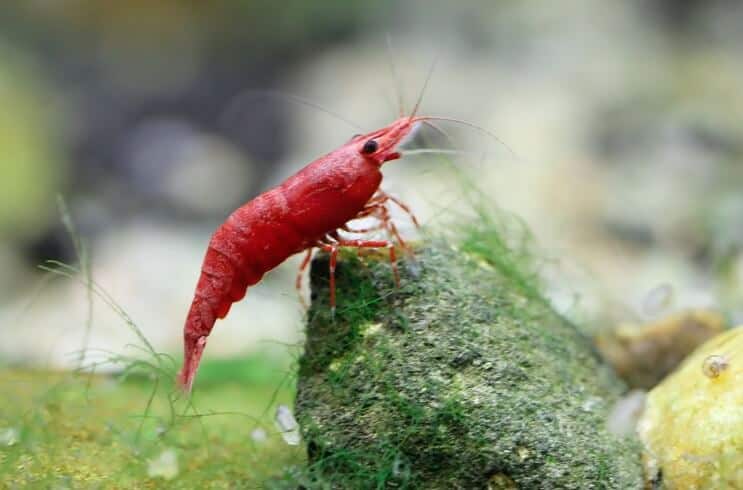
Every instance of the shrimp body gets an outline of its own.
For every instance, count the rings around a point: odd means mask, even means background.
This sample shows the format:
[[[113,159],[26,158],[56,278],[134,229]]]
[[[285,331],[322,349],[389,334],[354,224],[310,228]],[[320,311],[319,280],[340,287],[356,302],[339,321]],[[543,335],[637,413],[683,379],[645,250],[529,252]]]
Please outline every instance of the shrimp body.
[[[265,274],[293,255],[320,245],[325,237],[345,227],[348,221],[367,215],[380,204],[373,199],[382,181],[381,165],[401,157],[394,149],[412,129],[415,122],[427,118],[410,116],[401,118],[386,127],[370,133],[356,136],[343,146],[315,160],[276,187],[261,194],[232,213],[211,238],[201,270],[194,297],[184,326],[184,363],[178,383],[189,392],[208,337],[217,319],[226,317],[232,304],[245,296],[247,288],[259,282]],[[385,246],[385,242],[363,242],[357,239],[354,246]]]

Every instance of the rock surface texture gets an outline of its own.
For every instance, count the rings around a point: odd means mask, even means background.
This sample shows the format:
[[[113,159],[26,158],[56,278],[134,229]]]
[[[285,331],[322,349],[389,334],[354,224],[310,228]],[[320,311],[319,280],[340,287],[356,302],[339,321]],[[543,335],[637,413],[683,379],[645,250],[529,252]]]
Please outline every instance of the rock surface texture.
[[[623,390],[623,385],[596,357],[589,342],[573,326],[554,313],[515,264],[465,249],[457,250],[443,241],[434,241],[401,264],[402,288],[394,289],[389,263],[379,256],[357,259],[353,253],[342,256],[337,269],[338,310],[333,320],[328,309],[328,257],[321,255],[313,261],[311,276],[313,302],[309,315],[305,353],[301,359],[296,411],[308,449],[311,473],[305,485],[338,488],[412,488],[443,489],[466,488],[630,489],[643,487],[637,441],[616,438],[606,430],[606,415]]]

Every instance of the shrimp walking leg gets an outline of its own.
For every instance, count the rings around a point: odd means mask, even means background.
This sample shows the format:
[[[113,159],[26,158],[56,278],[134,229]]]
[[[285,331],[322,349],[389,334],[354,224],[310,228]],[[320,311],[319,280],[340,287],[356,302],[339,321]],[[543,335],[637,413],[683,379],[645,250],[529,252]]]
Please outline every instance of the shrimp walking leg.
[[[301,292],[301,284],[302,278],[304,274],[312,256],[313,248],[308,248],[298,270],[295,282],[295,287],[301,303],[306,310],[308,306]]]
[[[411,220],[417,228],[420,228],[420,225],[416,217],[408,205],[402,202],[402,201],[380,189],[377,192],[376,196],[384,199],[384,201],[390,201],[397,205],[401,209],[409,216]]]
[[[399,282],[400,282],[394,243],[387,240],[342,240],[323,242],[319,246],[324,250],[330,254],[329,279],[331,314],[334,318],[336,306],[335,277],[335,272],[338,252],[341,247],[366,248],[388,248],[394,276],[396,284],[399,288]]]
[[[362,231],[369,231],[379,229],[384,229],[389,237],[397,242],[408,254],[412,256],[412,251],[400,234],[390,215],[386,204],[389,198],[385,195],[369,205],[363,210],[364,216],[372,216],[379,220],[379,225]],[[354,232],[359,232],[363,230],[351,230]]]

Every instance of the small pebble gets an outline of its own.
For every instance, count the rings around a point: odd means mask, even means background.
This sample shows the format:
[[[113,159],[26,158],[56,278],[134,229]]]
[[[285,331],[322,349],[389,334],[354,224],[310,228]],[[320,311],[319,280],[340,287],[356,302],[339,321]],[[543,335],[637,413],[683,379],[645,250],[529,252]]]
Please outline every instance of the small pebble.
[[[12,446],[18,443],[20,439],[20,434],[18,428],[5,428],[0,430],[0,446]]]
[[[279,429],[284,440],[287,444],[292,446],[299,445],[301,437],[299,430],[299,426],[290,409],[284,405],[279,405],[276,412],[275,422]]]
[[[254,442],[261,443],[265,442],[267,438],[267,434],[265,430],[264,429],[259,427],[253,430],[250,435],[251,438]]]
[[[639,419],[643,412],[647,395],[647,391],[637,389],[631,391],[615,403],[608,416],[607,425],[609,431],[618,436],[627,436],[635,433],[636,427]]]
[[[166,480],[171,480],[177,476],[179,471],[178,466],[177,455],[174,449],[168,448],[161,453],[157,458],[148,461],[148,476],[154,478],[162,478]]]

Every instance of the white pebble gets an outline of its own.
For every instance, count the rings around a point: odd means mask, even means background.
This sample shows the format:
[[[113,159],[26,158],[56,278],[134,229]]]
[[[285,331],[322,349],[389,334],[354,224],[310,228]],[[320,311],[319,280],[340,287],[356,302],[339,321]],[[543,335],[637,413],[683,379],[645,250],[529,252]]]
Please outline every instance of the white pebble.
[[[176,477],[179,471],[176,451],[171,448],[164,450],[156,459],[149,460],[148,465],[148,476],[153,478],[158,477],[166,480],[170,480]]]
[[[253,430],[250,435],[251,439],[256,442],[261,443],[265,442],[267,438],[267,436],[266,432],[262,427],[261,429],[260,427]]]
[[[299,430],[299,426],[290,409],[286,405],[281,405],[277,408],[275,421],[281,433],[282,437],[287,444],[292,446],[299,445],[301,438]]]
[[[624,436],[630,435],[634,433],[639,419],[643,412],[647,395],[644,390],[632,390],[626,395],[618,400],[613,407],[609,415],[607,423],[608,430],[615,435]]]
[[[18,443],[20,439],[20,434],[18,428],[7,428],[3,429],[0,429],[0,446],[12,446]]]

